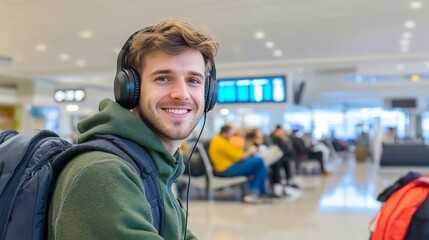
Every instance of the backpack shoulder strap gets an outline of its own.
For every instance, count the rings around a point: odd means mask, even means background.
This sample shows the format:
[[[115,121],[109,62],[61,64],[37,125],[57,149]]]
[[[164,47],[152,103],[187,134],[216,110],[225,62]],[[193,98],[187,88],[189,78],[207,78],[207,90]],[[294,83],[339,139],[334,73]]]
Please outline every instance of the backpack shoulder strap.
[[[409,225],[407,233],[405,239],[409,240],[420,239],[429,239],[429,195],[426,195],[426,198],[418,208],[417,210],[412,217],[411,221]],[[426,188],[429,188],[429,181],[428,176],[423,176],[418,179],[423,182],[426,182]]]
[[[382,192],[378,195],[377,200],[381,202],[385,202],[392,194],[407,184],[412,181],[419,178],[421,175],[420,173],[411,171],[405,175],[399,178],[395,183],[388,187]]]
[[[163,236],[164,209],[162,193],[160,188],[157,170],[150,155],[139,145],[129,140],[111,135],[96,135],[85,143],[78,144],[67,150],[63,155],[63,159],[70,159],[79,154],[90,151],[100,151],[114,154],[133,166],[140,176],[145,190],[145,196],[151,207],[151,211],[153,220],[152,224],[158,231],[159,235]]]

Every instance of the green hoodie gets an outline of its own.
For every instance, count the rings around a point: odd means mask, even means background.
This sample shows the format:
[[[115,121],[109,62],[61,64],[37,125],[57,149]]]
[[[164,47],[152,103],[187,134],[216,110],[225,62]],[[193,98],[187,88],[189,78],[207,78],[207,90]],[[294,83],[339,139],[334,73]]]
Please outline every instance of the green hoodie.
[[[65,240],[70,239],[128,239],[162,239],[151,223],[152,221],[150,206],[145,197],[144,187],[138,174],[131,165],[114,155],[102,152],[89,152],[80,155],[70,162],[62,172],[58,180],[50,207],[49,218],[49,239]],[[170,240],[176,240],[183,239],[185,228],[185,215],[179,202],[171,191],[171,186],[184,171],[183,161],[179,150],[172,156],[164,147],[153,132],[137,117],[130,111],[123,108],[109,99],[105,99],[100,102],[98,113],[78,124],[79,131],[83,134],[79,137],[79,142],[83,142],[95,134],[110,134],[129,139],[142,146],[151,156],[158,171],[161,189],[164,201],[164,238]],[[189,230],[186,239],[196,239]]]

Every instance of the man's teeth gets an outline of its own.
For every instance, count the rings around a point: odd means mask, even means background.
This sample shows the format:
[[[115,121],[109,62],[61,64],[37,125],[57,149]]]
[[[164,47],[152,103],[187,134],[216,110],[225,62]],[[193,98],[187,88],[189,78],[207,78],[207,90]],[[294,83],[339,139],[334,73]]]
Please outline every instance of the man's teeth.
[[[165,111],[176,114],[184,114],[188,112],[188,110],[180,109],[165,109]]]

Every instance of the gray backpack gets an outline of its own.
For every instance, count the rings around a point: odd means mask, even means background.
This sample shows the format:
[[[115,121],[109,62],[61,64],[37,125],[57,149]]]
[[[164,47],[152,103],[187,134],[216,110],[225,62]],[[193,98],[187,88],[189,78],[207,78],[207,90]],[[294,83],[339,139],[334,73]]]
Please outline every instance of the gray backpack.
[[[47,239],[47,219],[50,201],[55,185],[56,180],[62,170],[69,161],[79,154],[90,151],[101,151],[115,154],[129,163],[140,173],[145,190],[146,197],[151,206],[154,227],[158,230],[159,235],[163,236],[164,209],[162,195],[159,185],[157,171],[151,158],[144,149],[131,141],[111,135],[97,135],[89,141],[81,144],[73,145],[50,130],[33,130],[20,133],[12,130],[0,131],[0,240],[28,239],[32,240]]]

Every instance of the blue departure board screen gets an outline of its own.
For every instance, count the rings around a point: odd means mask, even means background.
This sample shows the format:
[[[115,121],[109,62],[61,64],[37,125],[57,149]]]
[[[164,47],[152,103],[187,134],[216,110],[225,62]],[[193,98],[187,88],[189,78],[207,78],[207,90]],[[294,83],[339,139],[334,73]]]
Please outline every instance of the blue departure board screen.
[[[218,79],[218,95],[217,97],[218,103],[261,103],[286,102],[286,80],[285,76],[272,76],[268,77],[237,78],[231,79]]]

